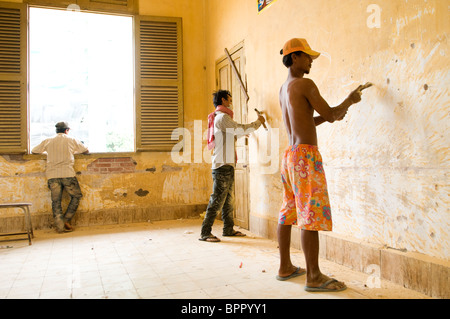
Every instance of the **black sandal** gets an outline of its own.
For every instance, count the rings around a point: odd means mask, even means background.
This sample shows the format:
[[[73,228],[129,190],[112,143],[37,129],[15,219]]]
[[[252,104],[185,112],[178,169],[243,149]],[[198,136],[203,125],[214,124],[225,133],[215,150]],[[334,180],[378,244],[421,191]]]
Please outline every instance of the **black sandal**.
[[[200,241],[213,242],[220,242],[220,239],[215,236],[211,235],[210,236],[199,238]]]
[[[223,236],[227,236],[232,237],[232,236],[239,237],[243,237],[247,235],[239,231],[234,231],[234,233],[230,235],[227,235],[223,234]]]

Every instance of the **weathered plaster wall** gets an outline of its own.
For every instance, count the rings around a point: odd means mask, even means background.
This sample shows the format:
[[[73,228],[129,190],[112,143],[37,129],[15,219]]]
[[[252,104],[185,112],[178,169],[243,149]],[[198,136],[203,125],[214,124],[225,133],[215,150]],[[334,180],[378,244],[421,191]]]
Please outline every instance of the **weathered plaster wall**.
[[[323,55],[314,62],[309,77],[313,79],[331,106],[339,104],[357,85],[370,81],[376,85],[364,93],[362,102],[352,107],[344,121],[332,124],[326,123],[318,127],[319,146],[324,159],[331,199],[335,233],[350,236],[368,242],[445,259],[450,258],[449,221],[449,90],[449,62],[448,37],[450,29],[448,2],[439,0],[379,0],[374,7],[372,1],[358,0],[339,1],[335,0],[278,0],[259,15],[254,0],[232,0],[228,1],[208,0],[206,4],[207,18],[207,40],[208,92],[214,89],[214,61],[223,54],[223,49],[244,40],[245,46],[247,82],[250,98],[249,109],[257,107],[265,111],[272,131],[279,129],[279,151],[273,160],[279,161],[287,142],[278,102],[278,89],[287,77],[287,70],[282,64],[279,52],[285,41],[293,37],[303,37]],[[268,174],[262,164],[251,164],[251,221],[261,224],[253,229],[270,236],[276,230],[267,228],[268,223],[276,220],[281,201],[281,183],[278,172]],[[267,146],[265,133],[259,130],[249,142],[254,154]]]
[[[210,194],[211,185],[210,164],[202,162],[194,163],[193,149],[189,158],[193,159],[176,164],[170,152],[158,152],[115,154],[97,154],[76,156],[75,168],[84,196],[80,204],[75,220],[78,225],[82,225],[177,218],[189,215],[197,216],[204,211]],[[192,132],[195,120],[207,118],[207,111],[203,106],[205,95],[205,58],[203,1],[155,0],[140,0],[139,5],[140,15],[182,17],[183,43],[184,112],[185,127]],[[48,216],[51,212],[50,194],[46,184],[45,172],[45,156],[0,156],[0,196],[3,202],[27,201],[33,204],[31,211],[34,217],[35,227],[48,227],[48,217],[43,220],[37,218],[42,215]],[[2,216],[15,214],[12,210],[2,212]],[[65,205],[68,201],[68,196],[64,196]],[[190,147],[194,147],[194,136]],[[21,226],[18,221],[17,227]]]

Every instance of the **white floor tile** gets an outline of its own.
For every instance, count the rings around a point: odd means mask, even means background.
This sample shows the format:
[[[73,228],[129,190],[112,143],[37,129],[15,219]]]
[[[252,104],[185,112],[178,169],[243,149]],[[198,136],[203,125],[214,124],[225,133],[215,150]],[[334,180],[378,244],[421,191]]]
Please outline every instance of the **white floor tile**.
[[[260,238],[244,230],[249,236],[242,238],[221,237],[222,225],[220,221],[216,221],[212,231],[222,239],[222,243],[209,243],[198,241],[202,220],[191,219],[137,224],[88,227],[77,227],[73,233],[58,234],[50,230],[36,230],[32,246],[22,241],[9,242],[0,246],[0,299],[16,298],[21,299],[183,299],[245,299],[334,298],[351,299],[376,298],[363,285],[351,284],[363,280],[367,275],[354,272],[342,266],[326,261],[322,262],[324,270],[333,273],[335,277],[346,282],[349,287],[345,292],[312,294],[304,291],[305,277],[298,277],[285,282],[275,280],[279,260],[277,243],[267,239]],[[395,290],[384,289],[379,295],[385,298],[399,298],[405,290],[411,298],[426,298],[426,296],[395,286]],[[291,248],[292,260],[300,266],[304,266],[303,253]]]

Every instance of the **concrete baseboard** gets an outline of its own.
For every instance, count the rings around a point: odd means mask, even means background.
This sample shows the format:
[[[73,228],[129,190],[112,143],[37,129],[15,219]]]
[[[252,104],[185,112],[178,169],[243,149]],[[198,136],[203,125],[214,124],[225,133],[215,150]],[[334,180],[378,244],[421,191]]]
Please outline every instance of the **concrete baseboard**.
[[[77,211],[72,221],[72,225],[77,226],[93,226],[119,224],[153,221],[166,220],[171,220],[183,218],[192,218],[197,217],[206,210],[207,204],[191,204],[189,205],[174,205],[154,206],[143,208],[117,208],[93,211],[91,212]],[[18,215],[16,216],[8,216],[0,217],[0,233],[10,233],[24,230],[24,220],[23,216]],[[51,212],[47,213],[36,213],[32,214],[32,221],[33,229],[47,229],[52,227],[53,223],[53,217]]]

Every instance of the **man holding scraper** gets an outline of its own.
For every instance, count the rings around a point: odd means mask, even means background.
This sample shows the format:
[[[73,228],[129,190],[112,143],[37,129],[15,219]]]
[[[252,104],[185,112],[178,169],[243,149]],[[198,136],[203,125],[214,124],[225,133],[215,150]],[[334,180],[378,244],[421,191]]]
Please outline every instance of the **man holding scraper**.
[[[261,125],[265,123],[265,118],[258,113],[258,119],[252,123],[246,124],[240,124],[233,120],[234,113],[233,110],[231,93],[226,90],[219,90],[213,94],[213,102],[215,109],[208,117],[208,149],[213,150],[212,161],[213,192],[210,197],[204,220],[201,229],[201,236],[199,240],[207,242],[220,242],[220,239],[215,236],[211,233],[213,224],[218,212],[222,210],[223,230],[223,236],[245,236],[245,234],[234,230],[233,214],[235,206],[234,196],[235,166],[237,159],[235,149],[235,139],[246,135],[258,129]]]
[[[332,225],[331,212],[327,188],[327,184],[317,141],[316,126],[326,122],[333,122],[344,118],[350,106],[361,101],[362,90],[371,86],[372,84],[361,85],[355,90],[339,105],[331,108],[321,95],[315,83],[310,79],[303,77],[311,71],[313,60],[319,57],[320,53],[312,50],[305,39],[295,38],[288,41],[280,52],[283,56],[283,63],[289,70],[287,79],[280,89],[279,98],[284,122],[289,140],[289,144],[284,153],[281,166],[281,174],[283,185],[283,203],[280,210],[277,231],[280,255],[280,266],[276,278],[283,281],[306,273],[306,281],[305,290],[312,292],[333,292],[345,290],[347,285],[321,273],[318,260],[319,250],[319,238],[318,231],[332,231]],[[306,262],[306,269],[294,266],[290,258],[291,225],[299,225],[301,229],[302,249],[304,253]],[[314,117],[314,110],[320,115]]]

